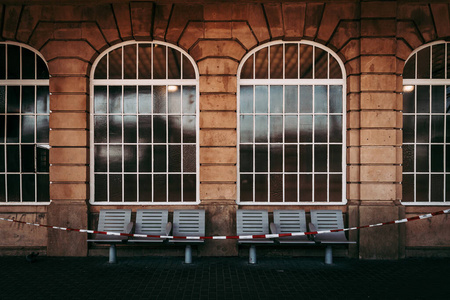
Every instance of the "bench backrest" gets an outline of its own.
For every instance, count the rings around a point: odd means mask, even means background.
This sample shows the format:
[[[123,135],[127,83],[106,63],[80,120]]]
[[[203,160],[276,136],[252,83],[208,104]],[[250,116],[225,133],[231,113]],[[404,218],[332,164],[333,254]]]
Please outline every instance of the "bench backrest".
[[[100,231],[107,231],[112,232],[127,233],[127,227],[131,220],[131,209],[123,209],[125,210],[117,209],[108,209],[104,210],[100,210],[98,229]]]
[[[311,223],[315,226],[317,231],[335,229],[340,229],[344,228],[343,215],[341,210],[311,210]],[[344,231],[328,233],[319,234],[315,236],[316,241],[324,241],[328,240],[329,241],[346,242],[347,240]]]
[[[205,236],[205,210],[195,209],[190,210],[174,210],[173,221],[173,236]]]
[[[305,211],[303,210],[274,210],[273,214],[274,216],[274,222],[276,225],[279,233],[286,233],[303,232],[307,231]]]
[[[265,210],[237,210],[237,235],[251,235],[268,234],[269,232],[268,212]]]
[[[144,209],[141,210],[137,210],[136,217],[136,222],[135,233],[141,234],[154,235],[166,235],[166,228],[168,221],[168,210]]]

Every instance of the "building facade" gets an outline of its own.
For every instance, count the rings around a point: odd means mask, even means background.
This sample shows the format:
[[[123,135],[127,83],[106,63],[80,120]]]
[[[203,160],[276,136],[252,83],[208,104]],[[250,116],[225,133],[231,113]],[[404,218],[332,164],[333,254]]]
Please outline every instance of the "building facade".
[[[77,1],[1,0],[0,9],[0,216],[7,218],[73,228],[95,228],[99,211],[106,208],[166,208],[171,212],[178,208],[206,209],[206,235],[235,235],[237,209],[306,209],[339,209],[344,211],[346,226],[356,226],[390,221],[449,208],[450,166],[446,158],[450,96],[450,4],[446,1],[130,1],[123,0]],[[450,221],[447,214],[426,220],[349,232],[349,238],[358,242],[341,249],[341,255],[366,259],[394,259],[409,256],[448,256],[450,252]],[[86,234],[51,230],[2,222],[0,226],[0,253],[6,255],[38,250],[53,256],[82,256],[106,253],[106,248],[86,244]],[[219,256],[239,255],[235,240],[208,241],[198,248],[198,255]],[[321,249],[278,249],[266,249],[268,255],[307,255],[320,253]],[[125,247],[135,255],[153,253],[143,247]]]

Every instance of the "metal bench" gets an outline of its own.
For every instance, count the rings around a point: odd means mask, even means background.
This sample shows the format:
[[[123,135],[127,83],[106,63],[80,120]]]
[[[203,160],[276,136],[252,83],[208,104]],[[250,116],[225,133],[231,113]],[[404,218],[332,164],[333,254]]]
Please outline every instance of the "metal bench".
[[[99,220],[98,227],[98,231],[103,231],[119,233],[131,233],[133,228],[133,224],[131,221],[131,209],[126,209],[122,210],[116,209],[111,210],[100,210]],[[121,236],[98,234],[93,234],[92,238],[87,240],[87,242],[92,242],[102,244],[110,244],[109,253],[109,263],[117,263],[117,257],[116,244],[121,243],[125,243],[129,240],[127,236]]]
[[[149,235],[166,236],[170,234],[172,227],[172,223],[168,221],[168,210],[146,209],[137,210],[136,217],[135,230],[135,234]],[[128,240],[129,243],[161,243],[167,241],[167,239],[152,237],[133,237]]]
[[[274,222],[270,224],[270,229],[273,234],[293,233],[300,232],[306,232],[307,230],[305,210],[274,210],[273,214]],[[305,235],[300,236],[295,236],[283,237],[277,238],[277,242],[281,244],[307,244],[312,245],[316,243],[310,239]]]
[[[311,210],[311,222],[309,225],[310,231],[320,231],[325,230],[340,229],[344,228],[343,215],[341,210]],[[345,236],[345,232],[339,231],[340,232],[323,233],[315,235],[314,238],[316,244],[322,244],[326,245],[325,254],[325,264],[333,264],[332,245],[347,244],[356,244],[356,241],[348,241],[347,237]]]
[[[196,237],[205,236],[205,210],[194,209],[190,210],[174,210],[173,219],[173,236],[187,236]],[[191,246],[195,244],[196,245],[204,243],[204,239],[170,239],[168,243],[177,244],[185,244],[185,263],[188,264],[192,263],[192,250]]]
[[[264,235],[269,233],[269,229],[268,212],[265,210],[245,210],[241,209],[237,211],[237,235],[241,236],[250,235]],[[261,244],[273,244],[275,241],[268,239],[238,239],[238,244],[250,245],[249,254],[249,264],[257,264],[256,245]]]

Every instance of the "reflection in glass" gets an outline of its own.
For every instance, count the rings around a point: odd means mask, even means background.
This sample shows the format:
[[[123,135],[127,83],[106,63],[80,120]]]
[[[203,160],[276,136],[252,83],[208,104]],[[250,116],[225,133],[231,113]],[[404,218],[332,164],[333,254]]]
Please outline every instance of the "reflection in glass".
[[[94,89],[94,112],[97,113],[106,113],[107,111],[107,87],[105,86],[95,86]]]
[[[255,78],[258,79],[267,79],[268,77],[268,48],[264,48],[259,51],[255,53]]]
[[[107,192],[107,175],[105,174],[95,174],[95,189],[94,194],[95,192],[95,197],[96,201],[108,201]]]
[[[166,172],[166,159],[167,155],[166,154],[166,150],[167,146],[165,145],[155,145],[154,148],[154,172]]]
[[[329,118],[329,142],[335,142],[342,143],[342,123],[343,125],[342,116],[340,115],[330,115]]]
[[[441,79],[445,78],[445,44],[440,44],[436,45],[432,45],[432,79],[436,78]]]
[[[403,172],[414,172],[414,160],[415,154],[414,149],[414,145],[404,145],[402,146],[403,158]]]
[[[8,86],[7,89],[7,112],[10,113],[19,113],[20,111],[20,86]]]
[[[181,54],[179,51],[169,47],[168,50],[168,78],[171,79],[181,79]]]
[[[431,145],[431,172],[443,172],[444,166],[444,146],[442,145]]]
[[[297,143],[297,134],[298,120],[297,116],[286,116],[285,119],[285,127],[284,125],[285,131],[285,143]]]
[[[247,201],[252,202],[253,200],[253,175],[240,174],[240,201]],[[260,201],[260,199],[257,200]]]
[[[253,142],[253,116],[245,115],[241,115],[240,118],[240,142],[243,143],[249,143]]]
[[[417,86],[417,111],[421,113],[426,113],[430,112],[430,86]]]
[[[6,50],[6,45],[4,44],[0,44],[0,79],[2,80],[6,79],[6,56],[5,58]],[[0,200],[1,202],[1,198],[0,196]],[[1,109],[0,111],[1,113]],[[6,202],[6,199],[5,200]]]
[[[268,146],[266,145],[255,145],[255,172],[267,172],[268,164]]]
[[[313,130],[312,121],[313,120],[312,115],[302,115],[298,118],[300,118],[300,127],[299,136],[300,142],[312,142],[312,134]]]
[[[122,175],[121,175],[111,174],[113,175],[109,175],[109,200],[112,202],[121,202],[122,200]]]
[[[154,86],[153,89],[153,99],[154,103],[153,112],[156,113],[166,113],[166,86]]]
[[[196,76],[194,68],[190,60],[184,55],[183,56],[183,79],[195,79]]]
[[[168,89],[168,99],[169,113],[181,113],[181,86],[169,86]]]
[[[19,141],[19,121],[20,116],[16,115],[8,115],[6,119],[7,123],[6,126],[6,142],[9,143],[18,143]]]
[[[136,86],[124,86],[124,95],[123,99],[124,105],[123,103],[124,109],[124,113],[136,113],[137,111],[137,101],[136,94],[137,96],[136,90]]]
[[[255,118],[255,141],[256,143],[263,142],[267,142],[268,140],[268,116],[266,115],[256,115]]]
[[[22,107],[21,112],[24,113],[34,113],[35,111],[35,96],[34,94],[35,90],[34,86],[22,86]]]
[[[337,174],[330,174],[329,177],[329,195],[330,201],[341,201],[342,199],[342,176]]]
[[[298,199],[302,202],[311,202],[312,200],[312,175],[310,174],[300,174],[300,188],[299,186],[300,192],[300,199]]]
[[[151,90],[151,86],[140,86],[138,87],[139,91],[138,99],[139,103],[139,113],[151,113],[152,111],[152,103],[151,99],[152,97]]]
[[[0,113],[4,113],[5,111],[5,103],[6,105],[5,98],[6,94],[5,93],[5,86],[0,86]]]
[[[137,175],[135,174],[125,174],[124,177],[124,201],[131,202],[136,202],[137,200]]]
[[[34,143],[35,122],[35,116],[22,116],[22,133],[21,142],[24,143]],[[2,125],[5,123],[1,123]]]
[[[166,143],[166,116],[157,115],[153,115],[153,131],[154,143]]]
[[[122,49],[121,47],[114,50],[109,53],[109,79],[122,79]]]
[[[124,142],[127,143],[136,143],[137,137],[137,133],[136,122],[137,124],[136,116],[130,116],[126,115],[123,117],[124,127]]]
[[[136,172],[137,170],[137,147],[134,145],[124,145],[124,172]]]
[[[285,78],[288,79],[297,79],[298,77],[299,66],[298,63],[298,44],[285,44]]]
[[[271,174],[270,177],[270,202],[282,202],[283,200],[283,175],[281,174]]]
[[[169,116],[168,132],[169,138],[169,143],[181,143],[181,117],[179,116]]]
[[[181,172],[181,146],[179,145],[169,145],[169,172]]]
[[[8,198],[8,202],[19,202],[20,200],[20,175],[16,174],[7,174],[7,184]]]
[[[273,79],[282,79],[283,77],[283,45],[279,44],[277,45],[270,46],[270,78]]]
[[[120,86],[110,86],[109,89],[109,113],[122,113],[122,87]]]
[[[252,79],[253,77],[253,60],[254,56],[253,55],[249,57],[244,64],[241,70],[240,77],[242,79]]]
[[[150,145],[139,145],[139,171],[142,172],[151,172],[152,170],[152,146]]]
[[[429,163],[428,165],[429,159],[429,149],[428,145],[416,145],[416,172],[428,172],[429,170]]]
[[[404,67],[403,74],[403,78],[406,79],[413,79],[415,78],[416,54],[415,54],[409,58]]]
[[[271,86],[270,89],[270,112],[273,113],[282,113],[283,111],[283,86]]]
[[[240,89],[240,113],[252,113],[253,111],[253,87],[251,86],[241,86]]]
[[[331,85],[330,87],[329,85],[329,99],[330,113],[342,113],[342,105],[343,101],[342,100],[342,85],[336,86]]]
[[[183,201],[186,202],[195,202],[197,198],[196,197],[196,189],[197,191],[196,184],[197,180],[196,179],[196,175],[194,174],[187,174],[183,175]]]
[[[192,113],[190,114],[192,114],[196,112],[196,87],[194,86],[183,86],[182,103],[182,110],[184,114]]]
[[[402,183],[402,202],[414,202],[414,175],[403,174]]]
[[[151,61],[152,55],[151,48],[151,44],[139,44],[138,48],[139,64],[138,62],[139,70],[139,79],[150,79],[151,77]]]
[[[166,46],[165,46],[154,44],[153,47],[153,79],[166,79]]]
[[[181,175],[179,174],[169,174],[169,200],[170,201],[178,202],[181,201],[181,195],[182,191],[181,182]]]
[[[315,47],[315,78],[318,79],[325,79],[329,76],[327,76],[328,66],[328,52],[324,50],[317,47]]]
[[[285,113],[297,113],[298,111],[298,86],[285,86],[285,96],[284,94],[285,102]]]
[[[329,171],[332,172],[342,172],[342,146],[340,145],[329,145]]]
[[[196,117],[194,116],[183,116],[183,142],[186,143],[196,143]]]
[[[313,100],[312,93],[312,86],[300,86],[300,113],[312,113],[312,98]]]
[[[416,177],[416,186],[415,184],[416,190],[416,201],[421,202],[428,202],[429,200],[428,194],[429,188],[429,175],[421,174],[417,174]]]
[[[440,202],[444,201],[444,175],[440,174],[432,174],[431,177],[431,201],[434,202]]]
[[[126,45],[128,46],[124,46],[124,79],[136,79],[136,45]]]
[[[418,117],[417,115],[417,142],[422,143],[428,143],[429,141],[429,131],[430,121],[429,116],[423,116],[419,115]]]
[[[49,113],[49,107],[50,109],[49,100],[49,87],[47,86],[37,86],[37,89],[36,102],[37,110],[36,108],[37,113]]]
[[[152,139],[152,117],[148,115],[140,115],[139,118],[139,143],[151,143]]]
[[[253,146],[251,145],[241,145],[239,153],[240,157],[240,172],[252,172],[253,170]]]
[[[445,111],[445,86],[432,86],[432,112],[435,113],[444,113]]]
[[[109,146],[109,171],[112,172],[122,172],[122,146]]]
[[[7,45],[7,54],[8,52],[7,59],[7,79],[20,79],[20,47],[15,45]]]
[[[283,117],[281,116],[273,116],[273,114],[270,118],[270,141],[271,143],[282,142],[283,132]]]
[[[314,170],[317,172],[326,172],[328,163],[327,158],[327,145],[315,145],[314,148]]]
[[[107,59],[108,55],[104,55],[98,63],[95,70],[94,79],[107,79]]]
[[[35,200],[35,175],[33,174],[23,174],[22,177],[22,201],[25,202],[34,202]]]
[[[21,162],[22,172],[35,172],[35,146],[33,145],[21,145]]]
[[[314,91],[314,112],[317,113],[326,113],[328,112],[327,99],[327,86],[323,86],[322,85],[318,86],[315,86]]]
[[[297,172],[298,162],[297,149],[297,145],[285,145],[284,160],[285,160],[284,165],[284,171],[287,172]]]
[[[285,174],[284,177],[285,191],[284,189],[285,197],[285,202],[297,202],[297,187],[298,185],[297,174]]]
[[[283,146],[281,145],[270,145],[270,172],[282,172],[283,170]]]
[[[423,49],[417,53],[417,78],[422,79],[429,79],[430,77],[430,47],[428,47]]]
[[[268,111],[268,86],[255,86],[255,112],[258,113],[267,113]]]
[[[107,146],[105,145],[96,145],[94,148],[94,157],[95,161],[94,166],[94,171],[97,172],[107,172],[107,157],[108,159]]]
[[[183,145],[183,171],[186,172],[196,172],[196,146],[194,145]]]
[[[330,54],[329,57],[329,73],[330,71],[329,78],[332,79],[342,79],[342,71],[340,66],[337,60]]]
[[[305,79],[309,78],[313,78],[313,74],[312,70],[313,66],[313,46],[302,44],[300,46],[300,78],[305,78]]]
[[[327,127],[328,129],[327,122],[327,116],[321,115],[316,115],[314,121],[315,121],[314,126],[314,141],[317,142],[327,142]]]
[[[431,129],[431,142],[434,143],[443,143],[444,141],[444,135],[443,137],[444,131],[444,116],[442,115],[434,115],[432,116]]]
[[[415,89],[411,90],[413,91],[408,91],[403,93],[403,112],[406,113],[414,113],[415,111]]]
[[[314,201],[317,202],[326,202],[327,200],[327,175],[317,174],[315,175],[314,176]]]
[[[36,56],[37,74],[37,79],[49,79],[49,74],[47,66],[45,62],[38,56]]]
[[[122,117],[120,116],[109,116],[109,142],[112,143],[121,143],[122,141]]]
[[[255,192],[255,201],[260,202],[267,202],[268,200],[268,175],[264,174],[256,174],[254,178],[255,178],[255,188],[254,186]]]

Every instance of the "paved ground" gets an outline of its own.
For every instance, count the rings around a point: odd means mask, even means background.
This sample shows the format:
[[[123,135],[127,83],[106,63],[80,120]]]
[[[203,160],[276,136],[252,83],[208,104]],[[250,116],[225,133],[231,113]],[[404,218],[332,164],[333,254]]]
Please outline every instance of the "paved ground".
[[[128,258],[120,257],[118,264],[112,265],[107,263],[107,257],[67,258],[40,257],[35,263],[28,263],[24,257],[0,257],[0,299],[128,299],[307,299],[450,299],[450,258],[434,259],[407,259],[396,261],[366,261],[337,258],[332,266],[324,265],[321,258],[270,258],[260,257],[258,265],[249,265],[244,257],[222,258],[194,257],[194,264],[184,265],[182,257],[138,257]]]

